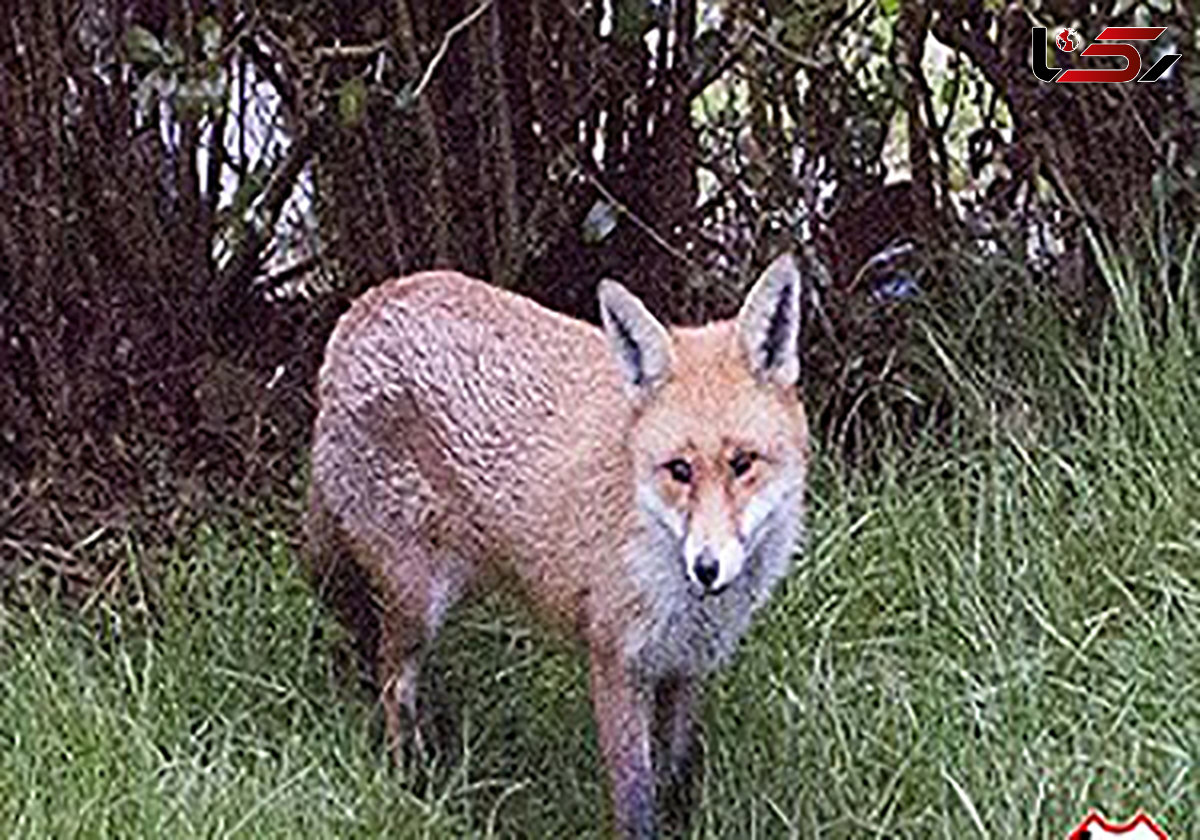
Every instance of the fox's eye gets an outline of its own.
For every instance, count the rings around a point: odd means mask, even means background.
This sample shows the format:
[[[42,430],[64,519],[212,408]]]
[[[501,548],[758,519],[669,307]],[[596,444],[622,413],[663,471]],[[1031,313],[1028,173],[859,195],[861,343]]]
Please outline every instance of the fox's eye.
[[[752,466],[758,455],[752,452],[742,452],[738,451],[730,462],[730,466],[735,476],[739,478],[746,474]]]
[[[676,458],[670,461],[665,464],[666,469],[668,470],[673,480],[682,484],[689,484],[692,479],[692,470],[690,465],[686,460]]]

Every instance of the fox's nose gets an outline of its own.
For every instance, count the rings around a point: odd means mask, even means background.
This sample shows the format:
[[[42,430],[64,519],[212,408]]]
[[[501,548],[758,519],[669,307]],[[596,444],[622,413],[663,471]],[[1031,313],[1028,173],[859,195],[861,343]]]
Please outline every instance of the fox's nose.
[[[735,539],[719,542],[703,540],[699,535],[689,534],[683,543],[683,570],[689,582],[699,587],[704,595],[715,595],[721,592],[740,574],[745,562],[745,552],[739,541]]]
[[[719,574],[719,564],[715,556],[708,552],[704,552],[696,561],[694,567],[694,571],[697,581],[706,588],[710,588],[717,579]]]

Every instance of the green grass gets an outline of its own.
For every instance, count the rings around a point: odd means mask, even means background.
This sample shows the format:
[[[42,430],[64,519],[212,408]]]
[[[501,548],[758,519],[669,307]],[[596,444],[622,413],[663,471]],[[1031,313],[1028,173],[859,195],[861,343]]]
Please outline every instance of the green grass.
[[[810,539],[797,569],[756,625],[733,666],[710,681],[703,713],[707,759],[696,835],[702,837],[1062,838],[1091,807],[1118,819],[1145,808],[1177,838],[1200,836],[1200,499],[1200,342],[1178,322],[1164,341],[1113,341],[1102,362],[1065,371],[1086,411],[1070,420],[987,406],[987,388],[971,435],[889,459],[875,474],[845,474],[819,461],[811,489]],[[419,796],[385,762],[374,704],[334,674],[334,629],[308,589],[279,516],[219,519],[182,535],[173,554],[156,558],[156,590],[116,608],[97,600],[82,616],[47,603],[33,609],[0,606],[0,835],[7,837],[319,837],[597,836],[606,818],[582,661],[572,644],[547,638],[518,615],[487,604],[458,611],[433,658],[461,707],[461,755],[434,771],[430,788]],[[133,543],[126,554],[134,571],[150,559]]]

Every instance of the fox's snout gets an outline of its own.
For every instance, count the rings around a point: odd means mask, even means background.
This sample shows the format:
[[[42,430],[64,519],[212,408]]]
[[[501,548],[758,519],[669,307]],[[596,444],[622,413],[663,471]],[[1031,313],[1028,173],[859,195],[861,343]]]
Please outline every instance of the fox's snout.
[[[685,571],[689,579],[708,593],[718,593],[738,577],[744,567],[746,551],[737,536],[715,545],[699,537],[693,532],[689,532],[683,546],[683,556]]]

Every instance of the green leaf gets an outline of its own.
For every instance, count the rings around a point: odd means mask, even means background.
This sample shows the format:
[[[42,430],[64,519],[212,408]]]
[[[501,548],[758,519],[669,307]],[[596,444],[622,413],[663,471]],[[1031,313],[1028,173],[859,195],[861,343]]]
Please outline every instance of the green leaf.
[[[156,36],[144,27],[133,25],[126,34],[126,50],[132,64],[153,67],[163,64],[166,58],[166,52],[162,44]]]
[[[650,0],[616,0],[613,11],[614,17],[614,24],[613,33],[616,40],[621,43],[628,45],[636,44],[644,35],[652,23],[653,18]]]
[[[243,215],[264,190],[270,176],[270,166],[264,161],[259,161],[238,185],[231,202],[231,210],[234,216],[240,219]]]
[[[607,238],[617,226],[617,216],[616,209],[609,203],[603,200],[598,200],[591,208],[582,223],[581,237],[586,244],[596,244]]]
[[[955,158],[950,163],[947,181],[947,185],[952,192],[958,192],[964,189],[969,181],[968,173],[961,161]]]
[[[880,10],[886,17],[893,18],[897,15],[899,4],[899,0],[880,0],[879,5]]]
[[[189,109],[188,113],[194,115],[219,112],[227,104],[228,90],[223,77],[219,75],[215,77],[196,77],[180,84],[177,97],[182,107]]]
[[[341,85],[338,94],[338,105],[339,115],[343,125],[347,127],[354,127],[359,125],[365,116],[367,96],[367,87],[365,82],[361,77],[355,76]]]
[[[804,4],[796,4],[781,11],[772,22],[772,28],[779,41],[792,49],[803,52],[807,52],[816,28],[816,21],[809,7]]]
[[[182,46],[175,42],[167,40],[163,45],[163,59],[166,64],[175,67],[183,67],[186,63],[186,57]]]
[[[198,119],[208,112],[216,97],[209,84],[203,81],[194,79],[180,82],[174,94],[173,102],[178,114],[193,119]]]
[[[415,103],[415,82],[408,79],[394,95],[394,103],[397,109],[402,112],[410,110]]]
[[[956,74],[953,78],[948,76],[941,80],[939,95],[939,100],[942,105],[949,106],[955,96],[959,82]]]
[[[219,22],[211,16],[206,16],[196,23],[196,30],[200,37],[201,50],[205,58],[211,61],[218,56],[222,41],[222,28]]]

